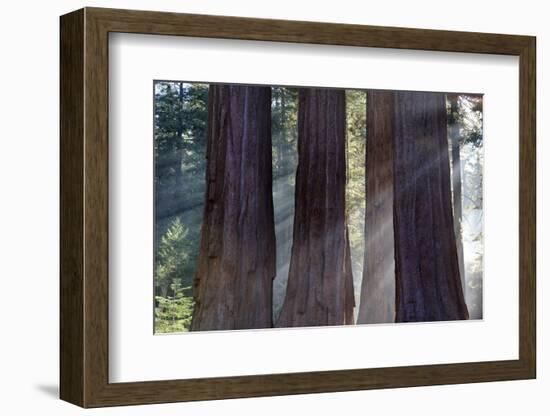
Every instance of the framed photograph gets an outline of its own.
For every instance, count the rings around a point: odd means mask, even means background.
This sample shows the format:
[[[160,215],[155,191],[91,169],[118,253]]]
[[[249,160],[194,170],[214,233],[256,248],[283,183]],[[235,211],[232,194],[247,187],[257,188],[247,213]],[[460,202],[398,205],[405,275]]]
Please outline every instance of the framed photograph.
[[[535,173],[535,37],[91,8],[61,16],[61,211],[60,398],[83,407],[93,407],[536,378]]]

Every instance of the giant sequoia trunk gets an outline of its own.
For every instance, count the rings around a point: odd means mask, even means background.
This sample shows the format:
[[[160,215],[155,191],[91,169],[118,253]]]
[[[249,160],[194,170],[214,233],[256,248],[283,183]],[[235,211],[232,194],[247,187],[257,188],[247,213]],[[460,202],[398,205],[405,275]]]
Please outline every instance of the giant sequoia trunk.
[[[403,322],[468,319],[468,314],[462,291],[452,211],[450,171],[448,151],[446,105],[444,93],[396,92],[396,104],[394,132],[394,211],[396,280],[396,322]]]
[[[277,325],[281,327],[302,326],[336,325],[353,323],[353,283],[349,242],[347,236],[345,209],[346,160],[345,121],[345,90],[317,89],[301,89],[299,95],[298,138],[298,165],[296,177],[295,208],[293,242],[287,290]]]
[[[272,280],[276,274],[275,263],[276,259],[273,205],[272,197],[271,132],[270,108],[271,104],[271,91],[269,87],[211,85],[209,91],[209,112],[206,177],[207,188],[194,293],[196,302],[191,330],[263,328],[272,326]]]
[[[462,239],[462,183],[461,172],[460,149],[460,131],[458,113],[458,94],[446,94],[450,104],[450,113],[448,121],[449,127],[448,132],[451,145],[452,182],[454,228],[457,241],[457,250],[459,267],[463,292],[465,292],[465,272],[464,257]]]
[[[366,185],[365,246],[364,263],[359,312],[358,313],[357,324],[376,323],[388,323],[394,321],[395,309],[394,235],[393,222],[393,132],[394,110],[394,93],[387,91],[369,91],[367,93]]]

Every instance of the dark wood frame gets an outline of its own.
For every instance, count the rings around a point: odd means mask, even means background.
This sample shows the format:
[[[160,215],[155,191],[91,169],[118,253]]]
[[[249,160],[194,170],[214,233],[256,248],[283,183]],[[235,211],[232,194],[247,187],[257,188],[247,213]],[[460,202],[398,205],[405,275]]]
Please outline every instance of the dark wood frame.
[[[536,378],[536,277],[535,273],[536,223],[535,129],[536,119],[536,42],[535,37],[336,24],[92,8],[84,8],[61,17],[61,63],[60,121],[61,137],[60,348],[60,395],[63,400],[85,407],[93,407],[290,394],[345,391],[368,389],[525,379]],[[127,383],[109,383],[108,372],[108,38],[109,32],[117,32],[357,46],[512,55],[519,56],[520,74],[519,130],[520,178],[519,193],[520,197],[519,334],[519,360],[330,371]]]

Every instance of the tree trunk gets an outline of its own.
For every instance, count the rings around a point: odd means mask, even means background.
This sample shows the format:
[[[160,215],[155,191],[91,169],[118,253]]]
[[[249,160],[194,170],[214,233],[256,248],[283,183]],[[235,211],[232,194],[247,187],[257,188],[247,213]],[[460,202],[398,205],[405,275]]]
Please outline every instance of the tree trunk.
[[[396,289],[396,322],[434,321],[468,319],[468,313],[462,290],[452,212],[451,187],[447,135],[447,121],[445,95],[441,93],[407,92],[396,92],[394,136],[394,204]]]
[[[447,94],[447,97],[450,102],[450,113],[448,121],[449,127],[448,132],[451,145],[452,181],[453,206],[454,228],[457,241],[457,250],[459,267],[463,292],[465,293],[466,284],[465,277],[465,269],[462,236],[462,186],[460,152],[460,129],[458,121],[458,94]]]
[[[272,326],[272,281],[276,273],[276,257],[273,203],[272,199],[271,100],[271,91],[269,87],[211,85],[209,89],[209,113],[206,176],[206,196],[194,293],[196,303],[191,330],[266,328]]]
[[[179,81],[178,98],[179,106],[177,116],[176,141],[175,146],[175,151],[177,155],[177,160],[174,173],[175,177],[175,185],[173,189],[174,197],[174,206],[181,206],[183,201],[185,198],[185,184],[183,170],[183,166],[185,151],[185,144],[183,134],[184,129],[183,110],[184,104],[183,83]]]
[[[394,93],[383,91],[368,91],[367,93],[367,129],[366,152],[366,205],[365,228],[365,248],[363,274],[359,312],[357,320],[358,324],[395,322],[395,276],[394,253],[393,204],[393,143]]]
[[[299,94],[298,147],[299,158],[296,179],[293,243],[287,289],[277,327],[335,325],[353,323],[353,283],[350,252],[346,226],[345,203],[346,168],[345,145],[345,90],[317,89],[301,89]]]

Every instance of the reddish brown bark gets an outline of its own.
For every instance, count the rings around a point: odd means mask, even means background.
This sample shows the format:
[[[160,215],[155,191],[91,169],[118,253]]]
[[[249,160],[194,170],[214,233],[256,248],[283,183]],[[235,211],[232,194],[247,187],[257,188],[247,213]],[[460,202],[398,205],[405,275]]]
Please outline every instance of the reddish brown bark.
[[[191,330],[263,328],[272,326],[272,281],[276,273],[275,238],[272,194],[271,147],[271,91],[269,87],[211,85],[209,91],[209,115],[206,176],[207,188],[194,295],[196,303]]]
[[[464,299],[461,284],[452,211],[450,173],[447,134],[447,121],[445,95],[441,93],[396,92],[394,135],[394,212],[396,279],[396,322],[456,320],[469,318]]]
[[[319,89],[301,89],[299,95],[298,140],[299,158],[296,179],[293,243],[287,289],[277,327],[332,325],[353,323],[353,283],[349,245],[347,237],[345,210],[346,160],[345,149],[345,94],[344,90]]]
[[[394,322],[395,308],[394,230],[393,225],[393,128],[395,104],[393,92],[368,90],[367,95],[367,129],[366,152],[366,204],[365,227],[365,246],[363,276],[362,280],[360,304],[357,320],[357,324]]]

